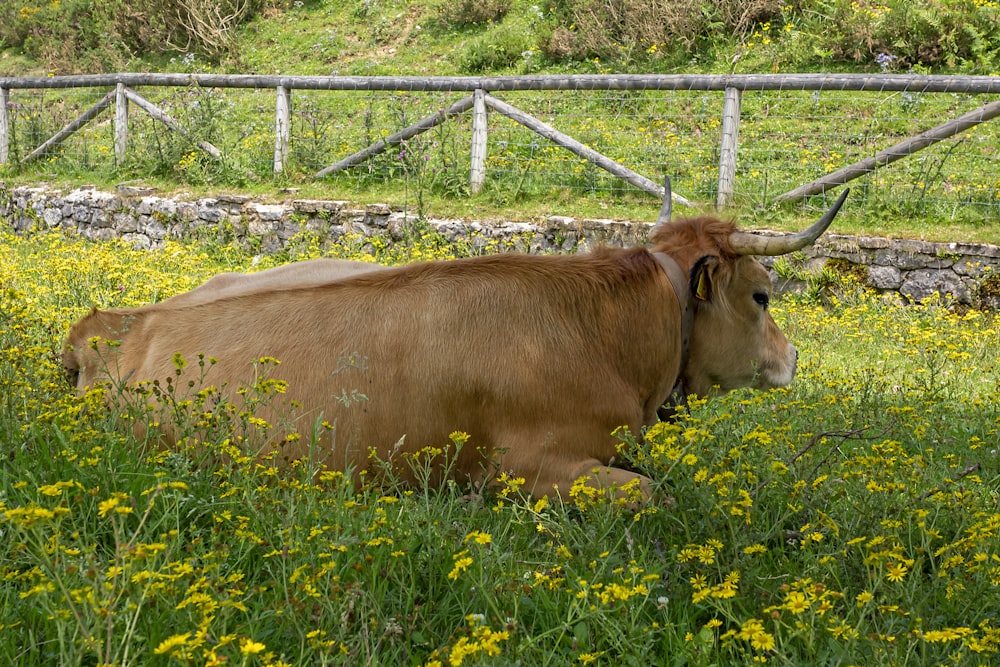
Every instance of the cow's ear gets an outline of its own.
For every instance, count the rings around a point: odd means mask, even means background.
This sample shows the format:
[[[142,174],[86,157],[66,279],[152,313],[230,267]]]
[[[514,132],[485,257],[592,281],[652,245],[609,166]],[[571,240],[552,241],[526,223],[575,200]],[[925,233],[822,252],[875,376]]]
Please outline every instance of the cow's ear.
[[[704,301],[710,300],[712,293],[712,274],[718,262],[717,258],[707,256],[702,258],[697,262],[692,270],[691,286],[694,297],[699,300]]]

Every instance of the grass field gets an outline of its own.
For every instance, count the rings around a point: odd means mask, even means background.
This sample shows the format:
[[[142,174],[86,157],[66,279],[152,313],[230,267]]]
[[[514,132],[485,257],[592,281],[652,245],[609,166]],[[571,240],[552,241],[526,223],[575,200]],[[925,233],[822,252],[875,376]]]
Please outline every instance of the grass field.
[[[126,434],[123,418],[104,409],[97,395],[75,396],[63,379],[58,353],[69,325],[93,306],[134,306],[189,289],[218,271],[250,268],[253,258],[236,249],[172,242],[161,252],[139,252],[118,244],[94,245],[58,235],[17,236],[0,232],[0,442],[0,662],[21,665],[745,665],[989,665],[1000,655],[1000,463],[1000,323],[994,313],[951,310],[945,302],[907,307],[893,306],[845,281],[810,299],[789,296],[774,305],[775,317],[800,350],[800,375],[788,389],[696,401],[678,422],[656,424],[639,443],[635,434],[621,433],[622,457],[649,475],[668,502],[632,509],[578,487],[574,505],[528,497],[519,489],[524,480],[505,478],[481,494],[456,485],[403,487],[385,474],[358,482],[306,461],[254,460],[234,452],[227,423],[216,423],[213,437],[186,452],[160,451]],[[426,237],[404,248],[376,246],[379,261],[394,263],[460,253]],[[463,434],[412,462],[418,470],[454,454]],[[228,463],[209,465],[205,452],[229,452]],[[307,246],[291,260],[316,254]]]
[[[21,160],[109,92],[105,89],[10,90],[8,97],[10,150],[0,178],[15,184],[95,185],[110,189],[123,182],[154,185],[164,193],[189,192],[206,196],[234,190],[272,200],[295,196],[405,205],[422,216],[529,221],[550,216],[654,220],[659,201],[496,112],[490,114],[484,190],[470,195],[471,113],[463,114],[347,171],[316,180],[317,172],[460,100],[467,92],[294,90],[292,94],[289,153],[280,175],[274,174],[275,91],[192,87],[137,89],[180,124],[188,136],[172,132],[132,104],[126,157],[117,157],[111,108],[39,160]],[[593,22],[606,18],[601,1],[467,0],[311,0],[291,3],[277,0],[233,33],[229,51],[213,60],[199,51],[157,53],[137,48],[127,62],[100,71],[344,76],[552,75],[649,73],[718,74],[821,72],[868,74],[996,74],[997,3],[993,0],[938,1],[918,5],[900,0],[878,2],[718,3],[676,2],[656,6],[642,0],[623,0],[613,5],[644,7],[668,29],[681,29],[671,11],[692,14],[703,33],[653,40],[636,25],[619,35],[612,53],[546,57],[548,37],[573,5]],[[753,226],[792,229],[824,204],[814,198],[803,206],[776,205],[776,196],[875,154],[952,119],[996,101],[996,95],[927,93],[921,90],[852,93],[836,89],[804,90],[744,92],[734,197],[727,210]],[[494,95],[657,183],[669,174],[676,192],[707,209],[717,202],[723,96],[720,90],[493,91]],[[996,241],[1000,209],[1000,181],[997,177],[1000,124],[993,120],[853,181],[854,193],[838,223],[840,231],[952,241]],[[52,69],[26,59],[24,52],[64,53],[56,26],[65,23],[66,34],[102,32],[85,21],[98,19],[74,5],[15,3],[0,11],[0,74],[15,76],[71,73],[95,63],[79,58]],[[759,15],[757,22],[729,32],[712,14]],[[33,36],[20,49],[3,44],[4,32]],[[223,155],[217,160],[196,147],[199,140],[213,143]],[[604,31],[577,25],[577,39]],[[692,39],[700,45],[686,53],[677,48]],[[47,39],[57,42],[49,49],[38,48]]]
[[[316,180],[315,173],[459,100],[465,92],[420,93],[337,91],[295,91],[290,155],[280,176],[274,175],[274,94],[272,90],[143,88],[145,93],[187,129],[189,138],[172,132],[139,110],[130,114],[130,146],[125,160],[116,159],[110,113],[82,129],[45,158],[21,165],[20,159],[92,104],[105,90],[12,91],[12,147],[9,164],[0,166],[0,176],[9,184],[95,185],[109,190],[121,183],[153,185],[165,194],[182,192],[203,197],[234,191],[273,201],[293,197],[349,200],[358,203],[386,202],[425,217],[530,221],[552,216],[654,220],[660,201],[499,114],[491,114],[483,190],[473,196],[469,190],[471,114],[461,115],[343,172]],[[734,198],[724,213],[739,216],[747,225],[794,229],[824,206],[824,197],[812,197],[802,205],[776,205],[775,197],[992,101],[992,96],[929,94],[786,90],[745,92]],[[679,214],[714,208],[718,192],[722,93],[701,91],[583,91],[498,92],[501,98],[617,162],[657,182],[669,174],[674,190],[697,204]],[[948,241],[995,241],[1000,212],[1000,181],[996,177],[1000,124],[992,121],[851,182],[853,194],[838,222],[838,231]],[[192,138],[214,143],[225,156],[217,161],[193,145]]]

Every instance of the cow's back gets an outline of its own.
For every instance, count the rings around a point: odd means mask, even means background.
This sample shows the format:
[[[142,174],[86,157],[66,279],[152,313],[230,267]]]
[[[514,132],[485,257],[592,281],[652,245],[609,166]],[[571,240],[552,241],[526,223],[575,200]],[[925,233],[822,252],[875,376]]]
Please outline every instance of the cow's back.
[[[334,430],[324,447],[331,465],[364,467],[369,446],[387,458],[402,439],[404,452],[445,445],[454,430],[473,436],[460,466],[475,477],[477,462],[472,446],[504,452],[502,464],[521,468],[520,459],[559,458],[570,439],[591,457],[607,461],[614,453],[611,431],[622,424],[636,429],[649,420],[672,386],[678,367],[679,332],[669,302],[661,304],[665,279],[645,251],[607,251],[591,256],[564,257],[494,256],[384,270],[315,287],[258,292],[174,309],[147,310],[143,315],[144,349],[140,356],[127,340],[123,345],[123,364],[136,363],[130,381],[161,379],[173,375],[175,352],[189,359],[200,353],[217,360],[203,378],[208,385],[228,384],[233,400],[237,384],[252,384],[259,369],[252,362],[264,357],[280,360],[272,376],[288,383],[284,401],[302,404],[294,419],[304,435],[324,420]],[[259,416],[277,424],[290,415],[266,408]]]
[[[333,258],[317,258],[282,265],[261,271],[248,273],[229,272],[216,275],[194,289],[171,297],[161,302],[160,306],[173,308],[200,304],[222,299],[236,297],[264,291],[314,287],[345,278],[383,269],[384,266],[371,262]]]

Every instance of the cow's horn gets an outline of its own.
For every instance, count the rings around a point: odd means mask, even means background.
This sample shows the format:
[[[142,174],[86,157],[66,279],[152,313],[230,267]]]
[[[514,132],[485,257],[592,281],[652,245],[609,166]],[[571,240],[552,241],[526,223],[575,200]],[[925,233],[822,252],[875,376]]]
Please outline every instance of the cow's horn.
[[[796,233],[777,236],[764,236],[746,232],[737,231],[730,234],[729,241],[730,246],[736,254],[745,255],[752,255],[773,256],[785,254],[799,250],[813,243],[829,226],[837,214],[850,190],[847,188],[840,196],[833,206],[822,216],[820,220],[804,231]]]
[[[672,214],[672,194],[669,176],[667,175],[664,180],[664,198],[659,215],[655,224],[666,223],[670,221]]]

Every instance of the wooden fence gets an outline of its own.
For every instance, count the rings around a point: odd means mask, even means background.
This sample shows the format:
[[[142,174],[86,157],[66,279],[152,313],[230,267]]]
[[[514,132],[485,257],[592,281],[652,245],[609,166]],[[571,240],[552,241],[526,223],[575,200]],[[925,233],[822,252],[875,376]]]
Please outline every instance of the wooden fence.
[[[671,90],[718,92],[724,96],[718,141],[717,207],[727,206],[733,196],[739,156],[739,135],[743,95],[757,91],[844,91],[992,95],[1000,93],[1000,77],[976,76],[860,75],[598,75],[479,77],[366,77],[124,73],[120,74],[44,77],[0,78],[0,166],[10,158],[11,124],[8,114],[10,91],[17,89],[50,89],[81,88],[110,89],[100,100],[21,158],[24,164],[46,154],[113,105],[115,158],[123,162],[129,147],[129,105],[134,105],[177,134],[188,135],[183,125],[137,91],[135,87],[234,88],[274,89],[275,93],[273,173],[283,173],[295,138],[292,134],[292,91],[398,91],[468,93],[457,101],[321,169],[313,175],[320,179],[357,165],[455,117],[472,111],[472,137],[470,150],[469,189],[474,193],[481,189],[486,171],[489,111],[497,112],[656,198],[663,197],[660,174],[648,178],[494,95],[508,91]],[[795,201],[829,190],[915,153],[935,143],[954,136],[1000,115],[1000,101],[992,101],[857,161],[778,195],[777,201]],[[211,143],[191,136],[191,142],[214,159],[222,158],[222,151]],[[691,204],[685,197],[675,193],[675,201]]]

